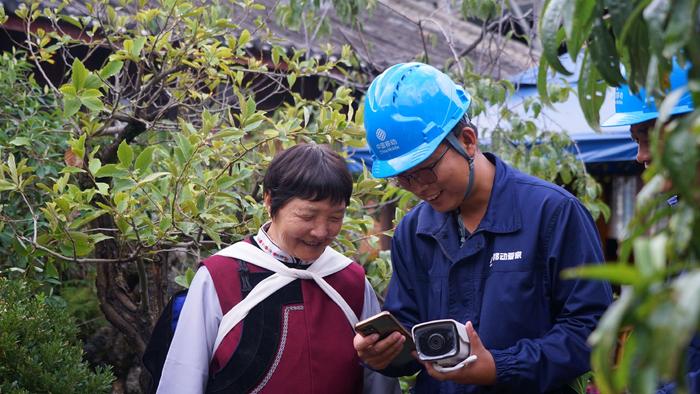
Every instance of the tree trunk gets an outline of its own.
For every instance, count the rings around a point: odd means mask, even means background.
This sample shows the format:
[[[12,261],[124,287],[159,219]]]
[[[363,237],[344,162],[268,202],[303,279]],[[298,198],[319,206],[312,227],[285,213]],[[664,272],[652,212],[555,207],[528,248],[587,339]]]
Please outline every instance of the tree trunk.
[[[140,278],[137,263],[101,263],[97,265],[96,286],[100,307],[107,320],[126,337],[132,352],[132,366],[140,366],[143,353],[150,338],[152,329],[164,306],[168,284],[166,275],[162,275],[163,269],[163,265],[167,265],[167,259],[160,258],[152,263],[144,264],[145,278]],[[121,252],[118,243],[113,240],[106,240],[96,245],[95,256],[99,258],[112,259],[123,257],[126,253]],[[114,226],[111,217],[106,215],[96,220],[96,225],[105,228],[110,228]],[[143,374],[140,380],[142,392],[146,391],[149,381]],[[142,285],[141,280],[146,280],[146,294],[142,294]],[[121,380],[128,376],[119,376]]]

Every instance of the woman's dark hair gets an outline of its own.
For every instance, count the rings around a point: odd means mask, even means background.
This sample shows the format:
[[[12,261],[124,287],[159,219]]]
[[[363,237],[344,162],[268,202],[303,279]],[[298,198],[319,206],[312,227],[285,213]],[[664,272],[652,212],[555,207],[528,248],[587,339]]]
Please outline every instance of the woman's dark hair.
[[[348,206],[353,188],[353,181],[344,159],[327,145],[311,144],[304,143],[296,145],[277,154],[271,163],[264,177],[263,184],[263,193],[270,196],[271,202],[270,213],[272,217],[292,198],[297,198],[312,201],[320,201],[328,199],[335,204],[344,202]]]

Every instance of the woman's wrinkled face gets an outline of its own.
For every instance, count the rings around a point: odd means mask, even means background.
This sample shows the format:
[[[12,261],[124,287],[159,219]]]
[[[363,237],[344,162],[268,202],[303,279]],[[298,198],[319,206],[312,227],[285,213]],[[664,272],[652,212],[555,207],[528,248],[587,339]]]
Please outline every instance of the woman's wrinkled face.
[[[295,257],[305,261],[315,260],[323,253],[325,249],[335,238],[341,229],[346,207],[345,203],[335,204],[329,200],[313,201],[293,198],[280,208],[272,219],[272,223],[267,232],[274,243],[284,251]],[[269,198],[265,197],[265,203],[269,207]]]

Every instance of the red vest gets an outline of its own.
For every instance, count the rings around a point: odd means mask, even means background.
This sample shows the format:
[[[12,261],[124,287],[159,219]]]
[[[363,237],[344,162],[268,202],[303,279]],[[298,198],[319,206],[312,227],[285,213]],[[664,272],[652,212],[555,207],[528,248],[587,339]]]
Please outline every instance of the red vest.
[[[215,354],[210,369],[210,379],[206,392],[237,393],[241,392],[274,393],[292,392],[299,393],[362,393],[362,367],[353,347],[354,332],[343,312],[312,280],[295,280],[272,295],[251,310],[247,317],[226,335]],[[222,310],[225,314],[242,299],[240,264],[235,259],[219,256],[212,256],[203,262],[212,277]],[[324,278],[330,285],[340,293],[359,318],[364,302],[365,277],[363,269],[359,264],[353,263],[344,269]],[[251,264],[246,264],[253,286],[272,273]]]

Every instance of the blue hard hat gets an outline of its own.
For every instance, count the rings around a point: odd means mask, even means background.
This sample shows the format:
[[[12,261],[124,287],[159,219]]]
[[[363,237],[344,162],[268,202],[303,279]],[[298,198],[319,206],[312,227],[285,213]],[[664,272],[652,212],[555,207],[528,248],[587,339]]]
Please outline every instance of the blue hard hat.
[[[652,119],[656,119],[659,115],[655,102],[653,97],[647,97],[645,89],[640,89],[639,94],[633,94],[630,90],[628,85],[622,85],[615,89],[615,113],[600,125],[604,127],[630,125],[641,123]],[[678,89],[686,89],[669,114],[673,115],[694,111],[694,106],[690,92],[687,88],[688,82],[688,70],[691,64],[687,63],[685,67],[682,67],[674,60],[672,70],[669,76],[670,87],[670,91]]]
[[[389,68],[372,81],[365,98],[364,123],[367,141],[373,157],[372,175],[379,178],[394,176],[411,168],[428,158],[447,135],[463,116],[469,107],[471,99],[461,86],[456,85],[448,76],[430,65],[415,62],[398,64]]]

